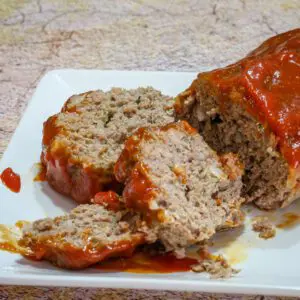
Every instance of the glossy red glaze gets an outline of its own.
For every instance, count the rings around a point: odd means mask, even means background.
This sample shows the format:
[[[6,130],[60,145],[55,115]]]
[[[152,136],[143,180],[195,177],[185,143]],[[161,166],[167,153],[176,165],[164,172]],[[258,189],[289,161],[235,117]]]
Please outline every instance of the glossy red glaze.
[[[147,212],[149,209],[149,203],[153,197],[156,189],[157,189],[147,177],[147,172],[146,167],[139,163],[134,168],[132,171],[128,181],[127,182],[125,188],[123,192],[123,197],[126,203],[126,206],[140,211]]]
[[[0,176],[1,179],[3,184],[13,192],[17,193],[20,192],[21,186],[21,180],[19,175],[14,172],[11,168],[6,168],[2,173]]]
[[[119,211],[121,208],[120,198],[119,195],[112,191],[108,191],[106,192],[100,192],[95,195],[91,202],[95,204],[97,204],[101,205],[105,207],[109,210],[115,211]]]
[[[39,169],[38,174],[35,176],[34,181],[46,181],[46,174],[47,170],[44,164],[40,163],[38,165]]]
[[[278,146],[281,152],[289,164],[293,168],[298,168],[300,161],[300,49],[300,29],[296,29],[291,31],[278,35],[269,39],[243,59],[234,64],[222,69],[218,69],[214,71],[200,74],[199,76],[210,81],[215,86],[220,93],[221,102],[225,103],[229,97],[233,101],[235,99],[245,105],[247,110],[268,130],[272,131],[278,139]]]
[[[118,256],[131,256],[136,247],[144,242],[144,237],[141,235],[137,235],[128,241],[125,240],[106,245],[99,248],[90,247],[89,245],[82,249],[61,241],[59,237],[51,239],[42,240],[30,246],[32,252],[29,255],[20,253],[30,259],[37,260],[49,259],[55,263],[58,263],[68,269],[78,269],[85,268],[108,258]],[[21,240],[19,244],[24,247],[22,239]]]
[[[42,140],[43,145],[48,146],[55,135],[58,134],[60,128],[56,127],[55,123],[57,119],[57,116],[55,115],[51,117],[45,122],[44,121],[43,130],[43,142]]]
[[[123,192],[123,197],[126,203],[127,207],[132,208],[147,213],[149,212],[149,204],[158,189],[151,181],[149,178],[148,173],[150,166],[143,164],[139,157],[141,155],[140,143],[149,141],[152,139],[157,139],[160,133],[168,131],[172,129],[184,132],[191,135],[198,134],[196,129],[192,127],[185,121],[181,121],[177,123],[171,123],[161,127],[145,128],[141,128],[136,131],[137,132],[126,140],[124,149],[115,165],[114,172],[117,180],[121,182],[125,182],[125,188]],[[178,169],[174,169],[174,173],[181,178],[182,182],[186,181],[184,170]],[[148,216],[150,221],[154,217],[159,219],[163,218],[163,214],[158,211]]]

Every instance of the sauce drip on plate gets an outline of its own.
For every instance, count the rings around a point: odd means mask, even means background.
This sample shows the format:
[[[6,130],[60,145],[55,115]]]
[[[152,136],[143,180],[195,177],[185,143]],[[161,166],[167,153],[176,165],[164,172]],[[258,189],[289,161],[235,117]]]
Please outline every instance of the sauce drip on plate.
[[[191,270],[191,266],[197,264],[197,260],[192,258],[186,258],[180,259],[176,258],[173,254],[167,253],[168,254],[153,255],[143,252],[136,252],[132,257],[126,258],[120,258],[112,259],[102,262],[94,267],[102,271],[119,272],[123,271],[133,273],[162,273],[185,272]]]
[[[285,213],[283,216],[283,221],[276,225],[277,228],[283,229],[287,229],[291,228],[300,223],[300,216],[294,213],[290,212],[289,213]]]
[[[21,186],[21,180],[19,174],[15,173],[11,168],[7,168],[1,173],[0,177],[3,184],[13,192],[18,193],[20,192]]]
[[[28,249],[23,248],[18,245],[18,240],[20,236],[22,227],[28,222],[24,221],[18,221],[15,225],[15,227],[9,227],[2,224],[0,224],[0,250],[8,251],[8,252],[21,254],[22,255],[29,255],[29,251],[26,250]]]

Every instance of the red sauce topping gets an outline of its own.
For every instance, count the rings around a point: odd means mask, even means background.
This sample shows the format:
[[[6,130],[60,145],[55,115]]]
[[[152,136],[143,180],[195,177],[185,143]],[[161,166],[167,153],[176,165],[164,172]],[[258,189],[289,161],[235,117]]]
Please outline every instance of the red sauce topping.
[[[69,156],[68,149],[66,146],[59,145],[57,144],[53,145],[52,140],[60,133],[62,134],[64,131],[62,127],[57,126],[56,122],[58,118],[56,114],[53,116],[49,117],[47,121],[45,123],[44,121],[43,130],[43,138],[42,143],[44,147],[44,149],[41,155],[41,161],[46,165],[48,161],[55,160],[59,161],[60,166],[67,166],[68,162],[72,163],[72,162]]]
[[[68,243],[63,240],[59,236],[51,238],[42,239],[35,243],[27,244],[28,240],[20,240],[19,245],[25,249],[28,249],[27,253],[20,253],[29,259],[36,260],[51,259],[55,258],[58,260],[62,261],[65,268],[76,269],[84,268],[101,261],[112,257],[121,256],[127,257],[132,255],[137,246],[145,242],[143,235],[136,235],[130,240],[126,241],[126,240],[117,242],[97,248],[93,247],[91,244],[82,249]]]
[[[146,212],[149,210],[149,203],[153,197],[155,192],[156,188],[147,177],[146,168],[140,163],[136,165],[131,174],[123,192],[123,197],[126,202],[127,207],[135,209]]]
[[[69,108],[65,108],[63,111],[63,112],[76,113],[80,113],[77,111],[77,107],[75,106],[73,106]]]
[[[4,185],[8,188],[13,192],[17,193],[20,192],[21,186],[21,182],[20,177],[18,174],[14,173],[12,169],[10,168],[6,168],[2,173],[0,176],[1,179]]]
[[[87,247],[83,250],[78,248],[76,248],[72,245],[64,245],[64,251],[66,255],[70,260],[91,261],[94,259],[98,261],[111,257],[115,255],[119,255],[130,256],[134,250],[136,246],[143,242],[143,238],[138,238],[135,240],[118,242],[110,245],[105,246],[101,249],[97,250],[91,247]],[[43,259],[45,252],[49,251],[46,244],[45,245],[41,243],[41,244],[37,246],[34,252],[37,259]]]
[[[257,117],[259,122],[274,133],[278,140],[278,146],[291,167],[296,168],[300,166],[300,29],[296,29],[271,38],[266,41],[242,60],[225,68],[216,70],[208,73],[200,74],[200,77],[206,78],[216,85],[221,92],[222,98],[224,102],[229,98],[239,100],[239,95],[243,95],[243,102],[250,113]]]
[[[147,173],[147,167],[141,163],[138,162],[140,149],[139,146],[142,140],[146,141],[152,138],[151,129],[141,128],[133,135],[126,140],[124,149],[115,165],[114,172],[117,180],[121,182],[125,182],[126,186],[123,192],[123,197],[126,202],[127,207],[137,209],[144,212],[149,212],[149,202],[153,196],[155,188],[151,182],[148,178]]]
[[[114,173],[116,178],[119,182],[125,182],[137,160],[138,160],[139,150],[140,152],[139,145],[141,141],[148,141],[154,138],[154,134],[155,135],[159,134],[159,131],[164,132],[172,129],[184,131],[189,134],[197,134],[197,130],[189,125],[189,123],[185,121],[181,121],[177,123],[171,123],[161,127],[145,128],[139,128],[135,133],[135,134],[130,137],[126,140],[124,149],[115,165],[114,169]]]
[[[45,165],[41,163],[38,163],[39,171],[37,175],[35,176],[34,181],[46,181],[46,174],[47,170]]]
[[[57,117],[56,115],[49,117],[48,120],[44,123],[43,130],[43,142],[42,140],[43,145],[48,146],[49,146],[51,141],[56,134],[58,134],[59,130],[59,129],[55,124]]]
[[[171,123],[161,127],[145,128],[141,128],[125,142],[125,146],[115,166],[114,172],[117,180],[126,184],[125,188],[123,192],[123,197],[128,207],[144,212],[149,212],[149,203],[158,189],[148,178],[148,166],[142,163],[139,158],[141,141],[148,141],[155,138],[160,132],[164,132],[171,129],[180,130],[190,134],[197,134],[197,130],[192,127],[185,121],[182,121],[177,123]],[[176,175],[180,177],[183,183],[186,181],[184,170],[175,169],[173,170]],[[156,216],[159,220],[163,218],[162,212],[156,211],[153,215],[147,217],[151,218]]]
[[[91,201],[93,203],[101,205],[105,207],[110,210],[115,211],[119,211],[121,208],[120,198],[119,195],[112,191],[107,191],[109,192],[101,192],[97,193]]]
[[[187,258],[179,259],[170,253],[161,255],[156,255],[152,256],[146,253],[142,252],[137,252],[131,257],[127,258],[123,258],[111,259],[107,261],[101,263],[96,266],[97,269],[105,271],[117,272],[123,271],[135,273],[164,273],[181,272],[190,271],[192,265],[197,264],[197,260],[192,258]]]
[[[111,258],[100,263],[92,267],[103,271],[118,272],[147,273],[166,273],[190,271],[192,265],[197,264],[198,260],[191,258],[178,259],[174,255],[170,253],[159,255],[150,255],[149,253],[141,252],[137,252],[133,254],[135,247],[143,242],[139,239],[132,244],[127,242],[120,243],[117,245],[106,247],[101,252],[89,251],[87,248],[86,251],[78,250],[71,246],[65,246],[65,254],[63,257],[64,261],[75,268],[81,268],[87,263],[116,256],[124,256],[126,257]],[[43,257],[51,254],[46,245],[35,245],[34,252],[26,251],[25,247],[23,252],[20,248],[16,248],[13,242],[6,242],[0,243],[0,250],[21,254],[27,258],[35,261],[43,259]]]

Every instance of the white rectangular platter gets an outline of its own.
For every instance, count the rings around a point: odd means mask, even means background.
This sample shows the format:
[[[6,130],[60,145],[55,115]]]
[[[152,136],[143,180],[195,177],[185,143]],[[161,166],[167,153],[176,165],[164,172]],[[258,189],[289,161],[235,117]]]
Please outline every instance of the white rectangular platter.
[[[227,237],[222,240],[223,245],[219,250],[230,256],[230,261],[238,263],[234,267],[241,268],[241,272],[236,276],[227,280],[211,280],[208,275],[189,272],[184,273],[158,274],[108,273],[103,273],[96,269],[90,269],[82,271],[69,271],[58,269],[45,262],[31,262],[16,254],[0,251],[0,284],[96,287],[144,289],[156,289],[213,292],[285,295],[300,296],[300,226],[295,226],[288,230],[277,230],[277,236],[270,240],[261,240],[250,229],[251,225],[248,218],[245,228],[234,233],[221,233]],[[96,89],[108,90],[114,86],[128,88],[136,88],[140,86],[152,86],[165,94],[173,96],[187,88],[196,75],[195,73],[160,72],[79,70],[56,70],[46,74],[40,82],[8,147],[0,162],[0,172],[7,167],[11,167],[15,171],[21,175],[22,185],[21,193],[15,194],[0,184],[0,224],[12,225],[19,220],[26,220],[30,221],[48,216],[55,216],[71,209],[75,205],[71,200],[60,195],[48,187],[47,183],[32,181],[35,175],[34,164],[38,162],[41,150],[42,124],[51,115],[58,112],[68,97],[74,94]],[[300,212],[299,201],[284,211]]]

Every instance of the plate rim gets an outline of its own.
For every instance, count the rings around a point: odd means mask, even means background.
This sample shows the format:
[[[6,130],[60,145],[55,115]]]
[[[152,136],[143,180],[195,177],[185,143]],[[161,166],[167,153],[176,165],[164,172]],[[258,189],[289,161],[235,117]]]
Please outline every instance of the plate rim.
[[[101,288],[111,288],[144,290],[158,290],[183,291],[210,293],[241,294],[254,295],[283,296],[300,296],[300,287],[276,286],[269,284],[260,284],[262,285],[230,282],[230,279],[209,279],[204,281],[199,278],[199,280],[189,280],[182,282],[182,279],[164,278],[139,278],[135,277],[129,278],[120,276],[116,278],[108,277],[104,277],[102,273],[99,277],[88,276],[87,274],[74,277],[61,275],[33,274],[7,274],[0,274],[0,284],[3,285],[42,286],[61,287]],[[115,274],[121,274],[120,272]]]

